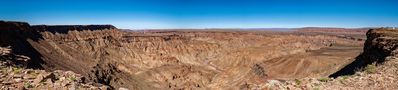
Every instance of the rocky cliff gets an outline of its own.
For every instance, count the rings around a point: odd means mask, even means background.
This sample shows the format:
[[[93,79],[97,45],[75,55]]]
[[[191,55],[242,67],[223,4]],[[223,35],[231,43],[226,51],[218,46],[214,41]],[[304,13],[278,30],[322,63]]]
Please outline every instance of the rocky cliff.
[[[85,25],[87,26],[80,25],[58,26],[47,26],[43,25],[37,26],[30,26],[29,24],[21,22],[8,22],[0,21],[0,32],[1,36],[0,41],[1,46],[10,46],[14,53],[20,55],[24,55],[30,57],[28,66],[31,68],[40,68],[45,69],[50,71],[59,70],[69,70],[81,74],[89,78],[85,81],[93,81],[101,83],[110,85],[110,78],[116,71],[112,69],[112,65],[107,65],[109,63],[104,61],[99,61],[99,59],[94,60],[88,57],[83,55],[79,50],[71,51],[67,51],[71,49],[56,45],[73,41],[105,41],[111,41],[112,38],[117,37],[117,33],[116,28],[110,25]],[[103,64],[107,64],[103,67],[99,68]],[[117,77],[116,75],[111,77]]]
[[[28,62],[32,64],[27,65],[29,66],[27,67],[34,68],[42,68],[41,66],[43,62],[40,57],[42,56],[37,52],[37,50],[36,49],[32,47],[33,46],[29,44],[29,41],[38,41],[40,38],[40,34],[39,34],[36,32],[31,30],[30,26],[28,23],[20,22],[10,22],[0,21],[0,46],[5,47],[7,46],[11,46],[11,48],[14,52],[13,53],[20,55],[24,55],[29,57],[32,59]]]
[[[352,62],[352,63],[348,65],[341,70],[331,75],[331,77],[335,77],[345,75],[353,74],[358,70],[370,64],[379,64],[385,62],[385,60],[387,60],[392,57],[396,57],[398,52],[397,45],[398,47],[398,41],[397,36],[398,38],[398,32],[396,29],[384,28],[380,28],[378,29],[372,29],[367,32],[367,39],[364,44],[364,49],[363,53],[356,57],[356,60]]]
[[[365,43],[364,51],[363,56],[365,64],[374,63],[372,62],[380,63],[384,62],[387,59],[391,57],[395,57],[398,56],[398,30],[394,29],[386,28],[381,28],[379,29],[372,29],[367,32],[367,39]]]
[[[104,90],[111,89],[107,86],[94,83],[90,83],[83,81],[85,80],[83,76],[75,73],[71,71],[64,71],[60,70],[52,71],[46,71],[38,69],[32,69],[25,66],[33,63],[26,62],[30,60],[30,58],[26,56],[15,54],[13,50],[8,47],[0,47],[0,90],[17,90],[40,89],[53,89],[60,90],[58,89],[64,90],[68,89],[99,90]]]

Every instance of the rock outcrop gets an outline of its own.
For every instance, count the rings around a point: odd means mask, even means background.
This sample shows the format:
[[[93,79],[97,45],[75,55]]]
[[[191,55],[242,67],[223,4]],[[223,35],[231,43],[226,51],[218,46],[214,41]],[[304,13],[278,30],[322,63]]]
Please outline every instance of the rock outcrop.
[[[72,55],[67,54],[75,52],[66,52],[55,44],[56,41],[60,41],[56,43],[75,41],[79,41],[98,39],[105,39],[112,38],[110,34],[114,34],[116,28],[110,25],[90,25],[84,26],[80,25],[60,26],[46,26],[42,25],[38,26],[30,26],[29,24],[21,22],[8,22],[0,21],[0,30],[1,38],[0,42],[1,46],[10,46],[13,51],[13,53],[26,56],[31,59],[27,62],[28,68],[34,68],[43,69],[51,71],[58,70],[67,70],[75,72],[87,77],[88,76],[93,76],[86,80],[89,81],[100,82],[96,79],[101,79],[104,77],[97,76],[93,72],[100,71],[104,69],[106,71],[110,67],[103,67],[99,69],[93,67],[99,65],[100,61],[93,61],[93,59],[89,59],[85,56],[79,55],[81,53],[76,53]],[[105,73],[110,77],[114,74]],[[100,63],[106,63],[105,61]],[[102,83],[105,84],[110,84],[108,83]],[[81,32],[83,33],[76,33]]]
[[[387,59],[391,57],[397,57],[398,55],[398,30],[396,29],[385,28],[381,28],[379,29],[373,29],[368,31],[367,34],[367,38],[368,38],[365,43],[364,52],[363,57],[365,64],[374,63],[372,62],[380,63],[384,62]]]
[[[362,54],[358,56],[357,57],[355,61],[345,67],[341,70],[331,75],[331,77],[335,77],[345,75],[354,74],[357,70],[367,66],[367,65],[375,63],[376,64],[382,63],[388,58],[397,56],[398,50],[397,51],[398,43],[398,38],[397,40],[398,35],[398,31],[395,29],[384,28],[381,28],[377,29],[372,29],[367,32],[367,39],[364,44],[364,50]]]
[[[29,41],[34,42],[34,41],[38,41],[40,38],[40,34],[31,30],[30,26],[28,23],[20,22],[10,22],[0,21],[0,46],[5,47],[11,46],[11,48],[14,52],[13,53],[26,56],[30,58],[28,67],[33,68],[42,68],[41,66],[44,62],[42,61],[40,53],[38,53],[36,49],[30,44],[29,45]]]
[[[85,80],[83,76],[70,71],[65,71],[57,70],[52,72],[44,71],[45,70],[30,69],[25,66],[31,63],[26,62],[30,60],[29,57],[13,53],[13,50],[8,47],[0,47],[0,90],[14,90],[37,89],[63,89],[61,90],[70,89],[79,89],[106,90],[110,87],[93,83],[88,83],[83,80]]]

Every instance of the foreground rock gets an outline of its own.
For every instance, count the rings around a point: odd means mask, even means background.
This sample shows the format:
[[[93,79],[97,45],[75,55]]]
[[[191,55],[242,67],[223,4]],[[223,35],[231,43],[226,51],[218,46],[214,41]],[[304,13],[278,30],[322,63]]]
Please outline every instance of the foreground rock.
[[[15,62],[24,62],[28,61],[29,58],[25,56],[17,55],[13,54],[11,49],[6,47],[0,47],[0,83],[0,89],[3,90],[11,90],[34,89],[43,89],[66,90],[74,90],[78,89],[79,90],[83,89],[88,90],[105,90],[109,89],[109,87],[102,85],[100,85],[88,84],[84,82],[84,78],[79,74],[69,71],[65,71],[57,70],[52,72],[48,72],[43,70],[31,69],[27,69],[25,64]]]

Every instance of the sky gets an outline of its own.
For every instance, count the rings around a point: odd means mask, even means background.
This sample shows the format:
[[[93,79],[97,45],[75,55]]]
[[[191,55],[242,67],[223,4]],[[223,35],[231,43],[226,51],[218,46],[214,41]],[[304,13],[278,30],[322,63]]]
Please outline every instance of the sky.
[[[310,27],[342,27],[349,28],[372,27],[398,27],[398,0],[0,0],[0,20],[13,21],[23,21],[35,25],[45,24],[50,25],[101,24],[111,24],[119,28],[126,29],[167,29],[190,28],[287,28]]]

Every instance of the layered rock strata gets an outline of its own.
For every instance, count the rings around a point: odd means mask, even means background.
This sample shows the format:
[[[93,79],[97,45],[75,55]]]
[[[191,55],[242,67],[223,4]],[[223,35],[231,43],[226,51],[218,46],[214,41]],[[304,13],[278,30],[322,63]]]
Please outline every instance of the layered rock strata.
[[[314,77],[325,77],[338,70],[345,65],[352,62],[353,58],[361,51],[361,41],[342,38],[331,35],[313,34],[309,35],[286,33],[282,34],[272,33],[266,33],[259,31],[179,31],[130,32],[121,31],[112,26],[106,25],[94,25],[84,26],[80,25],[60,26],[30,26],[26,23],[6,22],[1,22],[2,27],[0,31],[2,46],[10,46],[13,48],[21,50],[22,53],[32,57],[32,62],[36,63],[34,67],[52,71],[53,70],[69,70],[87,77],[87,80],[108,85],[112,88],[149,89],[228,89],[244,88],[251,85],[264,83],[266,81],[271,79],[290,80],[297,78]]]

